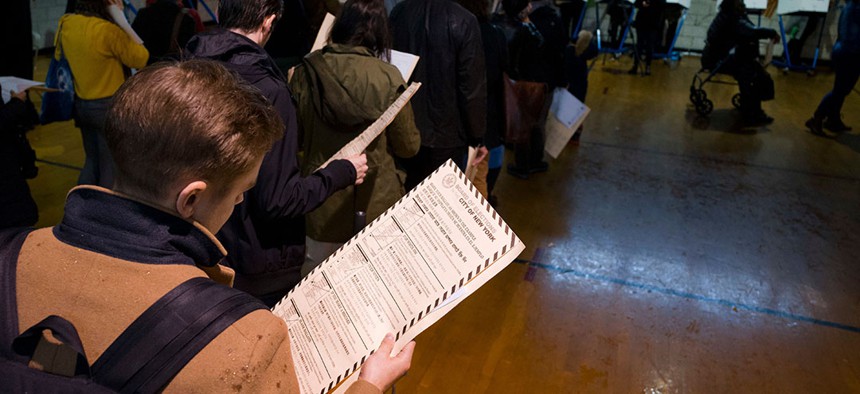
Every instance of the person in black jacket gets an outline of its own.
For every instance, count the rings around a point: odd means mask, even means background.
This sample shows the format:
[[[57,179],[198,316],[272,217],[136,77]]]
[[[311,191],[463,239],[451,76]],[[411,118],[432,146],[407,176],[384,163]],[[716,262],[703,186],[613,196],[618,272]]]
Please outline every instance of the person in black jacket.
[[[484,139],[484,144],[488,151],[488,157],[478,165],[477,179],[473,182],[492,204],[496,205],[496,198],[492,193],[496,182],[500,174],[504,157],[504,148],[502,141],[505,131],[505,120],[503,116],[505,110],[504,93],[504,74],[507,68],[507,40],[503,31],[489,21],[489,0],[458,0],[458,3],[475,15],[479,23],[485,59],[487,86],[487,129]]]
[[[713,69],[724,60],[719,72],[732,75],[738,82],[741,96],[740,109],[745,120],[752,124],[769,124],[774,120],[763,112],[761,106],[761,101],[773,99],[774,95],[773,81],[757,59],[759,50],[758,40],[767,39],[779,40],[779,34],[773,29],[757,28],[746,15],[746,8],[743,0],[724,0],[720,5],[719,11],[709,28],[705,47],[701,58],[702,66],[707,69]]]
[[[133,29],[141,38],[150,55],[148,65],[162,60],[178,59],[181,51],[195,33],[195,22],[185,9],[178,4],[176,0],[155,0],[139,11],[132,24]]]
[[[487,151],[482,145],[486,127],[486,76],[480,29],[476,17],[453,0],[407,0],[394,7],[389,16],[393,32],[393,49],[420,56],[411,80],[424,83],[422,87],[411,100],[417,126],[421,134],[421,147],[417,155],[402,162],[407,172],[405,188],[409,191],[449,159],[453,159],[461,169],[465,169],[468,146],[477,147],[479,152],[475,165],[486,157]]]
[[[636,19],[633,25],[636,29],[636,41],[634,57],[634,64],[629,74],[637,74],[639,70],[640,62],[644,61],[644,69],[642,74],[646,76],[651,74],[650,66],[653,58],[654,51],[659,35],[662,30],[663,21],[662,17],[665,4],[665,0],[636,0],[634,5],[638,10],[636,15]]]
[[[190,40],[186,48],[188,56],[217,60],[259,89],[275,108],[285,124],[284,137],[276,142],[263,161],[256,185],[248,191],[218,235],[228,252],[225,262],[236,271],[235,287],[259,298],[271,307],[301,280],[300,270],[305,258],[305,227],[304,214],[318,207],[333,193],[350,185],[362,183],[367,170],[366,159],[364,153],[345,160],[335,160],[326,167],[306,177],[301,177],[298,160],[299,126],[293,99],[284,76],[263,48],[283,8],[282,0],[221,0],[219,10],[219,22],[222,28],[197,35]]]
[[[4,228],[34,226],[38,219],[38,213],[36,204],[31,195],[30,190],[25,178],[35,176],[32,152],[23,133],[34,125],[38,119],[32,103],[28,100],[26,91],[12,92],[12,96],[7,104],[0,101],[0,229]],[[31,173],[26,176],[25,171]]]

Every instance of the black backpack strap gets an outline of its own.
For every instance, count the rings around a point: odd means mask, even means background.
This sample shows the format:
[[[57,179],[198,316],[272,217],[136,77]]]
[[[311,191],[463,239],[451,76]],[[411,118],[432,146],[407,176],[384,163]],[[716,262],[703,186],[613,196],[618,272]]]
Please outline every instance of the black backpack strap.
[[[19,335],[16,283],[17,265],[20,252],[24,242],[32,229],[11,229],[0,231],[0,355],[4,358],[26,362],[26,359],[16,355],[12,349],[12,341]]]
[[[193,278],[179,285],[154,303],[121,334],[92,366],[93,378],[98,383],[115,389],[121,392],[157,392],[170,382],[176,374],[210,342],[228,327],[249,313],[266,307],[255,298],[241,291],[219,284],[207,278]]]

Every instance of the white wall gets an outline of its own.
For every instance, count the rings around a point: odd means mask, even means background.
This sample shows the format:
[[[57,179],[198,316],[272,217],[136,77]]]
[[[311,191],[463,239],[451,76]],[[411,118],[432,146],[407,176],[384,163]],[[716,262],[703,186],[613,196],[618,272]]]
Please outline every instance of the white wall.
[[[676,50],[688,50],[701,51],[704,47],[707,30],[716,14],[716,0],[691,0],[690,7],[687,11],[686,19],[676,43]],[[838,19],[838,7],[831,7],[831,11],[827,18],[821,53],[822,59],[828,59],[831,48],[836,36],[836,26]],[[804,57],[812,58],[818,38],[818,31],[808,39],[804,52]],[[792,25],[800,23],[801,27],[805,24],[806,17],[794,16],[784,16],[783,20],[787,33]],[[772,18],[761,16],[761,26],[775,29],[779,33],[779,25],[778,18],[775,14]],[[594,29],[595,12],[591,6],[587,11],[583,26],[587,29]],[[604,35],[609,31],[609,16],[601,17],[601,29]],[[774,54],[778,56],[782,54],[783,48],[781,44],[777,44],[774,49]],[[751,15],[752,22],[758,23],[758,16]],[[601,15],[604,7],[601,3]],[[764,54],[764,42],[761,49]],[[629,37],[627,42],[633,42]]]

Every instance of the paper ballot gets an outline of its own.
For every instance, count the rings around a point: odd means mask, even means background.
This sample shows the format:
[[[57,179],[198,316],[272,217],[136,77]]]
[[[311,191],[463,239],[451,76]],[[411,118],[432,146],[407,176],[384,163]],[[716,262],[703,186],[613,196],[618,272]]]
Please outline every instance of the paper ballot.
[[[474,165],[475,160],[477,157],[478,150],[476,148],[469,146],[468,148],[467,159],[466,172],[465,170],[466,177],[471,183],[474,179],[477,174],[477,166]]]
[[[372,124],[357,137],[342,148],[316,170],[326,167],[331,161],[347,158],[362,153],[373,140],[380,135],[393,120],[415,93],[421,87],[421,83],[417,82],[413,82],[401,95],[395,102],[391,104],[385,112]]]
[[[112,18],[121,29],[138,44],[143,44],[143,41],[133,29],[130,25],[125,15],[121,9],[115,5],[109,5],[107,8],[109,13]]]
[[[286,321],[289,328],[292,352],[302,394],[324,394],[354,373],[389,332],[397,332],[396,352],[513,261],[525,247],[515,234],[452,162],[448,161],[314,270],[272,310]]]
[[[420,57],[415,55],[394,50],[390,50],[391,55],[390,64],[394,65],[402,74],[404,81],[408,82],[417,64]]]
[[[324,19],[316,37],[314,43],[312,47],[311,52],[321,49],[325,46],[329,39],[330,33],[333,25],[335,21],[335,17],[331,13],[326,13]]]
[[[557,158],[563,149],[590,112],[590,109],[565,89],[561,88],[556,88],[553,94],[553,98],[546,124],[546,137],[545,150],[552,158]]]
[[[45,82],[39,82],[20,78],[11,76],[2,76],[0,79],[0,89],[2,89],[2,97],[3,103],[7,103],[11,98],[11,91],[20,92],[34,87],[43,86]]]

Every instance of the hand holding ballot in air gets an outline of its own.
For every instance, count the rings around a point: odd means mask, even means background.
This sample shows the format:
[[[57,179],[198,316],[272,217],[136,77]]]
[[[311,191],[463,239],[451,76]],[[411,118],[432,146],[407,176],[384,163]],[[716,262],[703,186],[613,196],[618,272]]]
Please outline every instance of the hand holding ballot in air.
[[[352,163],[355,168],[356,172],[356,178],[355,185],[359,185],[363,183],[368,169],[367,160],[366,154],[362,153],[357,155],[351,156],[346,159]]]
[[[389,332],[385,337],[377,350],[367,360],[362,367],[359,378],[364,380],[372,384],[384,392],[388,390],[397,380],[406,374],[410,367],[413,353],[415,346],[415,342],[411,341],[401,350],[395,355],[391,355],[395,344],[394,335]]]

